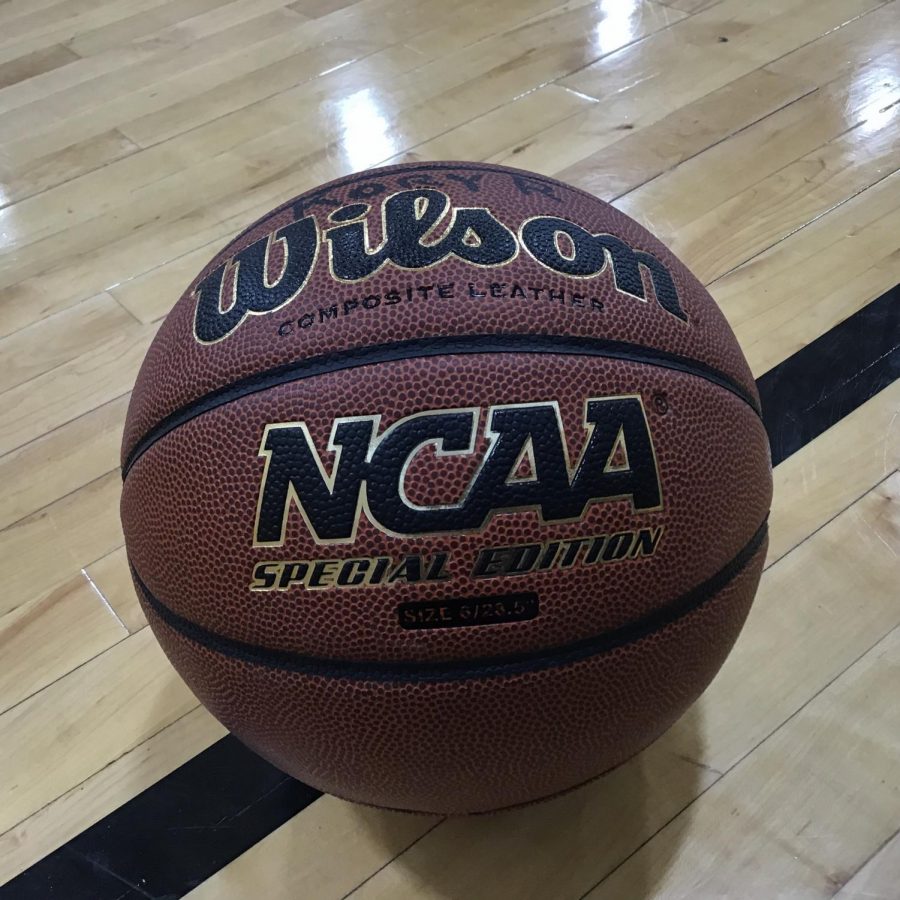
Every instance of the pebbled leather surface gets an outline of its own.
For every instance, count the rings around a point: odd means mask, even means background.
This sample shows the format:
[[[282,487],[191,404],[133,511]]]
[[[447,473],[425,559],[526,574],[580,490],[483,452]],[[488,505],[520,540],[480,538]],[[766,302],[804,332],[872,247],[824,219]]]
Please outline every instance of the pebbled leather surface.
[[[687,325],[656,304],[617,293],[609,270],[588,281],[552,273],[522,251],[509,265],[483,269],[451,258],[434,269],[410,272],[388,266],[363,282],[337,285],[331,277],[323,249],[307,285],[298,298],[271,315],[251,316],[228,337],[216,344],[200,345],[193,338],[193,289],[206,275],[242,249],[293,220],[292,200],[256,223],[221,251],[196,277],[162,325],[139,372],[125,428],[123,458],[142,434],[171,412],[202,395],[245,376],[297,359],[355,347],[429,336],[513,332],[597,336],[636,343],[685,355],[724,371],[755,396],[754,379],[724,317],[703,286],[672,253],[641,225],[602,201],[560,182],[502,167],[470,163],[386,167],[339,180],[317,191],[339,203],[357,203],[354,193],[362,188],[376,208],[368,229],[373,246],[382,239],[377,209],[382,197],[417,184],[440,186],[457,206],[485,205],[512,230],[534,215],[552,215],[567,218],[596,233],[613,233],[635,248],[650,251],[670,269],[689,320]],[[451,301],[435,297],[367,310],[360,308],[335,324],[316,324],[279,339],[276,324],[298,319],[335,303],[413,286],[453,282],[459,294]],[[472,280],[483,289],[492,283],[518,283],[548,290],[568,288],[596,297],[605,305],[602,312],[534,298],[518,299],[468,296],[465,287]],[[548,187],[555,199],[539,191],[523,196],[510,179],[523,174]],[[325,229],[335,204],[308,207]],[[481,176],[477,192],[448,177],[453,174],[465,178]]]
[[[765,557],[765,544],[746,567],[719,595],[690,614],[645,639],[571,665],[512,676],[417,684],[323,678],[275,670],[219,655],[171,630],[141,601],[155,634],[178,670],[190,674],[190,686],[211,712],[255,751],[296,778],[347,799],[390,808],[444,814],[476,813],[522,804],[567,790],[616,766],[660,736],[700,694],[718,670],[739,633],[754,596]]]
[[[280,384],[197,415],[152,443],[129,470],[123,490],[122,516],[130,560],[149,590],[172,612],[228,639],[335,660],[437,662],[541,652],[634,623],[704,582],[736,556],[764,521],[772,496],[766,431],[747,401],[695,374],[619,359],[517,352],[434,356],[351,368]],[[703,690],[729,651],[749,609],[765,556],[764,545],[732,582],[694,611],[649,635],[589,659],[532,672],[413,684],[302,674],[233,658],[200,645],[166,625],[144,601],[150,624],[175,666],[204,703],[247,744],[296,777],[344,797],[377,805],[432,812],[476,812],[522,803],[567,789],[623,761],[663,732]],[[272,313],[250,316],[218,343],[200,344],[193,335],[194,298],[188,289],[161,328],[139,373],[123,436],[123,460],[147,432],[190,402],[260,372],[318,355],[415,338],[478,334],[534,334],[604,338],[678,354],[719,370],[756,399],[755,383],[725,319],[701,284],[643,228],[598,199],[536,175],[525,193],[513,180],[525,173],[476,164],[450,163],[375,170],[321,188],[322,203],[305,203],[323,230],[335,224],[327,215],[364,191],[376,209],[386,195],[422,184],[447,191],[456,207],[485,206],[512,230],[534,215],[560,216],[654,254],[672,273],[686,322],[656,303],[617,292],[609,268],[592,279],[551,272],[522,251],[508,264],[486,269],[452,258],[422,271],[386,266],[362,282],[337,283],[321,251],[306,286],[296,298]],[[471,479],[486,448],[486,409],[493,404],[558,402],[570,461],[578,458],[586,443],[585,400],[612,395],[640,395],[656,454],[662,495],[661,509],[635,512],[629,499],[592,502],[579,522],[542,523],[533,510],[494,514],[481,532],[401,538],[384,533],[362,516],[354,542],[317,545],[297,512],[289,515],[284,547],[253,547],[254,523],[264,460],[258,453],[266,424],[304,421],[328,471],[335,455],[324,451],[335,417],[381,415],[378,432],[413,412],[470,407],[481,409],[474,454],[440,457],[429,447],[414,456],[404,481],[413,504],[453,503]],[[335,559],[447,552],[451,582],[259,593],[247,589],[253,565],[262,560]],[[475,579],[469,575],[480,548],[571,539],[662,526],[662,536],[653,556],[499,578]],[[532,619],[469,627],[406,630],[398,625],[397,606],[410,601],[502,596],[513,591],[537,594],[541,611]],[[292,201],[242,234],[200,273],[195,285],[230,256],[294,220]],[[419,295],[395,304],[362,304],[362,298],[452,282],[455,296]],[[318,322],[317,309],[356,300],[350,314]],[[509,296],[512,283],[541,289],[526,298]],[[369,217],[372,246],[383,238],[375,212]],[[273,255],[272,272],[286,263]]]
[[[770,501],[765,432],[758,417],[737,397],[694,376],[620,361],[521,355],[491,357],[479,355],[404,361],[317,377],[255,394],[194,419],[153,445],[129,472],[122,500],[130,560],[151,591],[175,612],[224,635],[265,646],[342,659],[432,659],[482,656],[552,646],[609,630],[641,616],[711,576],[735,556],[766,516]],[[382,412],[382,430],[410,411],[453,406],[486,406],[500,398],[506,403],[559,400],[571,459],[577,459],[584,446],[583,407],[586,398],[634,391],[642,394],[659,465],[663,509],[635,514],[629,500],[595,502],[581,521],[540,526],[536,513],[497,514],[481,533],[398,539],[386,536],[363,517],[354,543],[316,546],[299,514],[289,516],[285,547],[253,547],[254,515],[264,461],[257,453],[266,423],[295,420],[300,409],[318,448],[326,445],[334,416]],[[251,567],[260,560],[334,558],[430,553],[448,551],[453,582],[258,593],[247,591]],[[480,548],[608,534],[661,524],[664,528],[655,556],[499,578],[469,578]],[[410,631],[397,627],[396,605],[413,600],[502,595],[513,590],[538,592],[542,611],[535,621],[478,627]],[[461,495],[487,445],[481,431],[474,455],[439,458],[430,447],[415,457],[407,474],[408,496],[418,504],[448,503]],[[665,392],[669,411],[660,416],[652,397]]]

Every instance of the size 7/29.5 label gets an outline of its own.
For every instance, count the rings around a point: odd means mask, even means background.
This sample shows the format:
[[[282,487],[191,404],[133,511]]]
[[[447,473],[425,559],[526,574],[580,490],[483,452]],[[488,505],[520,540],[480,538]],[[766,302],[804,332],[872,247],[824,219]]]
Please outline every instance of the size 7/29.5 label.
[[[540,610],[537,593],[516,593],[491,597],[483,597],[404,603],[397,607],[399,623],[404,629],[421,629],[455,627],[495,624],[503,622],[521,621],[535,618]]]

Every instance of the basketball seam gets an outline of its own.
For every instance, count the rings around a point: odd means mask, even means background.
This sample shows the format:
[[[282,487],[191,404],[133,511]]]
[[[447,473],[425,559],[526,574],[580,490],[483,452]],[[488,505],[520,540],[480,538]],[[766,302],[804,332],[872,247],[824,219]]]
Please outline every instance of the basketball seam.
[[[171,610],[151,592],[129,559],[132,574],[145,603],[163,622],[188,639],[225,656],[269,668],[334,679],[404,683],[417,682],[450,682],[509,676],[571,665],[637,642],[678,621],[712,600],[743,571],[762,546],[767,536],[767,517],[744,547],[715,574],[676,599],[636,621],[604,633],[559,647],[533,652],[487,658],[444,661],[361,661],[319,658],[288,650],[261,647],[219,634]]]
[[[123,481],[139,457],[162,437],[194,418],[235,400],[282,384],[367,365],[428,357],[507,352],[569,355],[616,359],[680,371],[701,378],[728,390],[742,400],[761,418],[760,407],[752,394],[723,372],[691,358],[626,342],[574,336],[538,334],[478,334],[457,336],[420,338],[368,347],[358,347],[297,361],[255,374],[215,389],[167,415],[135,442],[122,464]]]

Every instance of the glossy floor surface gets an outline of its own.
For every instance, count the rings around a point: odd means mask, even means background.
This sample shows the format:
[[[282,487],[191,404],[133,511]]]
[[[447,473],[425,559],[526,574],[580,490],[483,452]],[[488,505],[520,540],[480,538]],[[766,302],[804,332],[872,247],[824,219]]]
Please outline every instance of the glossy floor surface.
[[[900,350],[900,0],[459,0],[0,0],[0,673],[0,883],[0,896],[102,898],[316,898],[821,898],[898,900],[900,886]],[[498,161],[562,178],[611,201],[654,231],[708,284],[738,335],[763,392],[776,464],[769,561],[747,628],[719,677],[683,720],[641,756],[584,789],[539,806],[485,818],[444,820],[357,808],[285,780],[234,743],[184,686],[152,638],[130,585],[118,516],[118,446],[132,379],[162,317],[208,256],[261,212],[322,181],[383,162],[442,158]]]

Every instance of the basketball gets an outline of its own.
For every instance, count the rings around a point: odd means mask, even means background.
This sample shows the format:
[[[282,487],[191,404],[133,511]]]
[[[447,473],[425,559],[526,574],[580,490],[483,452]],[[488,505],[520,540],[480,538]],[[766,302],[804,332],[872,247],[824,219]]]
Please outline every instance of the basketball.
[[[447,162],[397,165],[345,177],[290,200],[247,228],[201,270],[160,327],[138,375],[125,424],[121,513],[132,575],[140,602],[161,647],[200,701],[243,742],[285,772],[337,797],[391,809],[447,814],[493,811],[557,795],[608,771],[647,746],[678,719],[717,673],[742,628],[763,568],[772,485],[769,450],[753,377],[733,333],[706,289],[665,246],[635,221],[590,194],[537,174],[493,165]]]

